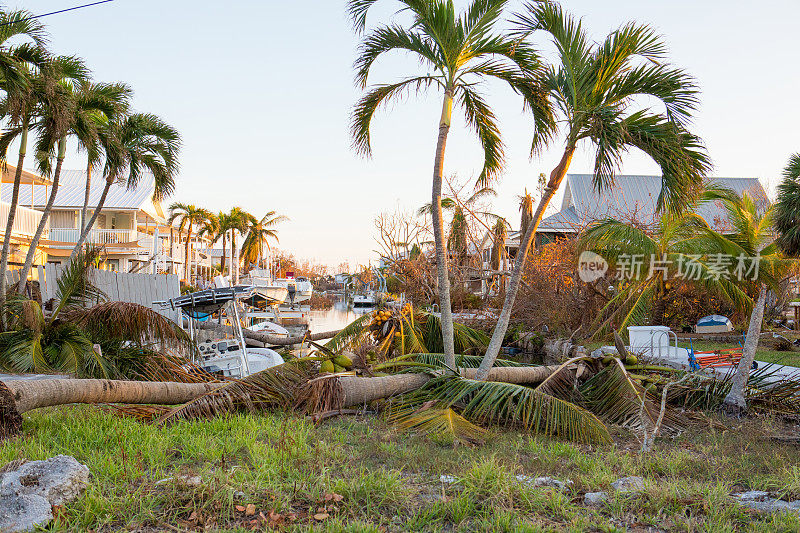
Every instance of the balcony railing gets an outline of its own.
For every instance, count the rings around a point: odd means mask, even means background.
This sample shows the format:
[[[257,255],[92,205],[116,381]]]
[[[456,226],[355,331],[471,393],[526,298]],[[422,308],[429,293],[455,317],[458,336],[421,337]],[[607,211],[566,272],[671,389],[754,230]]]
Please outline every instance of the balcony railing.
[[[15,218],[12,231],[12,235],[27,237],[32,237],[35,233],[42,216],[41,212],[18,205],[16,208]],[[0,232],[4,232],[6,223],[10,209],[10,204],[5,202],[0,202],[0,220],[2,224],[0,228]],[[47,238],[47,228],[42,237]]]
[[[129,243],[137,240],[138,231],[127,229],[92,229],[87,237],[86,242],[90,244],[100,245],[111,244]],[[76,243],[80,235],[78,229],[68,228],[51,228],[50,233],[50,240],[71,243]]]

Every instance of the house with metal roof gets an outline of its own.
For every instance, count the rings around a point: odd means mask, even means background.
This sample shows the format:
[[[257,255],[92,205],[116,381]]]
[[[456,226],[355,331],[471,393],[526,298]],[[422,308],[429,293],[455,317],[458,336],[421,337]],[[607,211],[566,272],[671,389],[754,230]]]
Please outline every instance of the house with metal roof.
[[[129,188],[122,184],[115,184],[111,186],[103,207],[87,239],[90,244],[104,246],[104,269],[125,272],[166,272],[184,275],[186,234],[178,231],[177,227],[168,224],[161,202],[153,198],[154,182],[153,176],[146,173],[135,187]],[[86,173],[82,170],[63,170],[50,218],[47,235],[43,236],[42,244],[47,256],[47,262],[59,263],[68,258],[80,234],[80,215],[85,196]],[[22,184],[19,198],[37,212],[43,210],[50,193],[49,186]],[[193,234],[191,265],[199,267],[200,272],[211,274],[210,244]],[[105,180],[99,176],[91,182],[87,218],[91,216],[105,186]],[[10,187],[2,190],[2,201],[7,202],[11,195]]]
[[[564,194],[560,211],[543,219],[537,230],[537,244],[551,241],[556,238],[577,234],[589,224],[598,220],[609,218],[633,222],[647,226],[654,225],[658,221],[657,206],[661,190],[662,176],[616,175],[613,187],[599,192],[593,184],[593,174],[568,174],[565,179]],[[758,178],[727,178],[716,177],[708,179],[710,184],[730,189],[740,195],[746,193],[755,199],[757,203],[765,205],[769,202],[766,193]],[[727,219],[723,207],[717,203],[707,203],[700,206],[696,212],[715,230],[725,232],[727,225]]]

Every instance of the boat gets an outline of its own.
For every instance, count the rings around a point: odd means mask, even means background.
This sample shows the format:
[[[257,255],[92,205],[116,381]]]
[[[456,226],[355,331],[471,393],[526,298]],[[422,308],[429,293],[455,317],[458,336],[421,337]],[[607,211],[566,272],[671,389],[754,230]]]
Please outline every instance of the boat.
[[[289,337],[289,330],[282,326],[268,320],[264,320],[251,325],[248,329],[251,331],[264,333],[278,337]]]
[[[287,299],[289,291],[288,286],[274,282],[268,269],[253,269],[243,278],[239,281],[243,284],[252,286],[256,295],[266,300],[267,305],[276,305],[285,302]]]
[[[246,347],[246,363],[243,357],[240,341],[233,339],[218,339],[201,343],[197,346],[201,356],[198,365],[207,372],[225,377],[237,379],[256,373],[281,364],[284,362],[283,358],[273,349]]]
[[[287,277],[275,279],[274,283],[286,288],[288,295],[284,301],[292,305],[298,303],[311,299],[313,292],[313,286],[307,278],[303,277],[294,277],[292,272],[288,272]]]
[[[353,308],[374,307],[376,304],[376,296],[374,292],[371,291],[366,294],[355,294],[353,297]]]
[[[242,378],[283,363],[282,357],[276,351],[266,348],[247,348],[242,329],[237,301],[254,297],[254,287],[248,286],[221,287],[191,293],[164,301],[153,302],[163,308],[180,309],[187,319],[190,337],[194,340],[194,322],[202,320],[207,320],[216,312],[222,313],[227,309],[227,314],[236,331],[236,339],[217,339],[201,343],[198,347],[200,358],[196,363],[206,371],[227,377]]]

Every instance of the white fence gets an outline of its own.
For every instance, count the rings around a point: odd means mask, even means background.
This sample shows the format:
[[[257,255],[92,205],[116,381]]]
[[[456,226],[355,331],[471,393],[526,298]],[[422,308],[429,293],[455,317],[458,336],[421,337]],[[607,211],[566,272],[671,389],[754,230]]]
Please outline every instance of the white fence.
[[[154,306],[153,302],[166,300],[180,295],[179,280],[178,275],[152,274],[139,274],[123,273],[100,270],[92,270],[92,283],[104,293],[107,301],[116,301],[136,303],[153,309],[169,319],[180,323],[180,310],[162,309],[158,306]],[[40,286],[43,302],[53,298],[57,289],[57,280],[64,269],[64,265],[48,264],[44,268],[44,279]]]

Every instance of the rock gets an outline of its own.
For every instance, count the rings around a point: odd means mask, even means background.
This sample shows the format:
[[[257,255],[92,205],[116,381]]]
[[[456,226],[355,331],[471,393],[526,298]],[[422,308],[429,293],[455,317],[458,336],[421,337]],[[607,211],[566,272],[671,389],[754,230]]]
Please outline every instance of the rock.
[[[757,501],[767,499],[770,493],[763,491],[748,491],[742,493],[734,494],[733,497],[741,501]]]
[[[440,479],[441,483],[447,484],[451,484],[456,482],[456,478],[454,476],[450,475],[440,475]]]
[[[16,470],[5,472],[0,483],[0,495],[4,496],[13,494],[24,495],[32,494],[40,496],[47,500],[50,505],[62,505],[73,500],[81,494],[88,483],[90,475],[89,469],[70,456],[59,455],[43,461],[33,461],[25,463]]]
[[[88,483],[90,475],[89,469],[70,456],[59,455],[46,460],[23,463],[14,470],[5,468],[0,479],[0,531],[7,532],[29,531],[44,526],[53,519],[52,506],[60,506],[73,500],[81,494]]]
[[[572,484],[572,480],[561,481],[551,477],[538,477],[534,478],[526,475],[517,475],[516,478],[521,483],[535,487],[549,487],[556,488],[560,490],[565,490]]]
[[[766,498],[768,499],[758,501],[754,500],[740,500],[739,505],[759,511],[766,512],[774,512],[779,511],[800,513],[800,501],[788,502],[782,500],[771,498]]]
[[[8,494],[0,497],[0,531],[7,533],[29,531],[45,526],[53,519],[52,508],[50,504],[44,497],[34,494]]]
[[[608,493],[600,491],[602,492],[594,492],[586,493],[584,497],[584,504],[592,506],[598,506],[604,504],[608,499]]]
[[[621,478],[612,483],[611,485],[613,489],[619,492],[627,492],[640,491],[644,489],[644,481],[642,477],[636,476],[631,476],[629,477]]]

